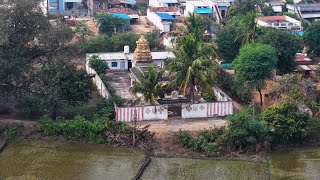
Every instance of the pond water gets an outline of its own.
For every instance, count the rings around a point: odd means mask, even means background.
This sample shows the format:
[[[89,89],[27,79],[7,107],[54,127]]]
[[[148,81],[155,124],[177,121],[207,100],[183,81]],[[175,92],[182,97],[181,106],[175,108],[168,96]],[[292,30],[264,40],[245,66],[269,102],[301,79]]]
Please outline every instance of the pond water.
[[[133,178],[143,162],[144,155],[140,152],[121,148],[112,148],[101,145],[79,144],[62,143],[52,142],[48,143],[41,141],[20,141],[9,145],[0,155],[0,179],[37,179],[97,179],[119,179],[124,180]]]
[[[88,144],[35,141],[19,141],[10,144],[0,155],[0,179],[83,179],[87,180],[100,179],[124,180],[133,178],[138,171],[143,162],[144,156],[142,152],[123,148],[112,148],[102,145]],[[234,161],[206,160],[202,160],[179,158],[152,158],[152,161],[146,169],[141,179],[145,180],[150,179],[154,180],[177,179],[205,179],[230,180],[237,179],[255,179],[260,180],[267,179],[267,167],[266,163],[261,163]],[[309,179],[311,180],[320,179],[320,148],[313,148],[309,149],[280,150],[270,153],[269,157],[271,170],[271,179]]]
[[[181,180],[183,179],[188,180],[192,179],[196,180],[201,179],[206,180],[211,179],[220,180],[224,180],[255,179],[260,180],[267,179],[266,170],[266,164],[264,163],[245,162],[237,161],[231,161],[209,160],[201,160],[178,158],[158,158],[156,159],[152,159],[151,164],[148,166],[141,179],[146,180],[162,180],[166,179],[175,180]]]
[[[296,148],[294,149],[286,149],[280,150],[270,153],[269,158],[270,162],[271,174],[272,179],[294,179],[320,180],[320,148]]]

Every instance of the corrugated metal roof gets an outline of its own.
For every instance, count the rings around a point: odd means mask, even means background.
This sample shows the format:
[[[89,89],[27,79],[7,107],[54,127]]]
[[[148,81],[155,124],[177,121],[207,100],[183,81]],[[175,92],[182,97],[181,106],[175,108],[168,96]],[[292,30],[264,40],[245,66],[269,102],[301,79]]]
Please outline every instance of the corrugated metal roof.
[[[162,59],[172,58],[176,56],[171,52],[169,51],[165,51],[163,52],[151,52],[151,55],[153,60]]]
[[[214,12],[209,8],[195,8],[195,12],[198,14],[211,14]]]
[[[167,20],[172,21],[177,20],[175,18],[167,13],[158,13],[160,12],[156,13],[162,20]]]
[[[127,15],[129,14],[120,13],[110,13],[113,15],[120,18],[125,19],[129,19],[130,21],[131,17]]]
[[[318,68],[318,66],[316,65],[299,65],[296,67],[297,71],[316,71]]]

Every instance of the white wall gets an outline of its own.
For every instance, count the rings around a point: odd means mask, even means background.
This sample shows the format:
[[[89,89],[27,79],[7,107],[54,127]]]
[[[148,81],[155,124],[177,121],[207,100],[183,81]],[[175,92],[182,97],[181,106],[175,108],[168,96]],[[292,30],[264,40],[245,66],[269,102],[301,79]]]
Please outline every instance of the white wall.
[[[207,117],[207,108],[206,103],[203,103],[199,104],[183,104],[182,107],[181,117],[184,119],[187,118],[203,118]]]
[[[192,3],[191,3],[188,1],[186,1],[186,8],[184,12],[184,15],[187,16],[189,12],[190,13],[194,13],[194,8],[195,8]]]
[[[149,6],[152,7],[167,7],[169,6],[165,3],[162,3],[157,0],[149,0]]]
[[[170,29],[171,23],[165,22],[165,21],[163,22],[161,18],[154,12],[151,12],[148,8],[147,12],[147,16],[148,20],[154,24],[161,32],[170,32]]]
[[[128,60],[105,60],[108,65],[110,70],[119,70],[123,71],[124,70],[128,70]],[[117,67],[112,67],[112,62],[117,62]],[[121,63],[124,63],[124,69],[122,66],[121,68]]]

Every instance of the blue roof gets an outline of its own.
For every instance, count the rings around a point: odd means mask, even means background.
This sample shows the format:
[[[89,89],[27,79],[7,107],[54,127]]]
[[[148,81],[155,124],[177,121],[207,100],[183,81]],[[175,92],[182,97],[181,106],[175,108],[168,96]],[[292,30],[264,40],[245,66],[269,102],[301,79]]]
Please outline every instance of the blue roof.
[[[174,17],[167,13],[158,13],[160,12],[156,13],[162,20],[172,20],[172,21],[176,20]]]
[[[132,18],[130,17],[126,14],[122,13],[110,13],[115,16],[123,19],[127,19],[129,20]]]
[[[198,14],[211,14],[214,12],[209,8],[195,8],[195,12]]]

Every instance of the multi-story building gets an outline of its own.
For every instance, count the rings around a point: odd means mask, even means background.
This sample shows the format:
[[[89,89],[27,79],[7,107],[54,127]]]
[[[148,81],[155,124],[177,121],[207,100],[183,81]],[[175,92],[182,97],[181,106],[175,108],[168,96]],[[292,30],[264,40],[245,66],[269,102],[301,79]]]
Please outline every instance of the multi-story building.
[[[258,26],[269,27],[276,28],[274,29],[286,30],[299,31],[303,30],[303,28],[300,21],[297,20],[287,16],[264,16],[262,17],[258,17],[256,18],[256,22]]]

